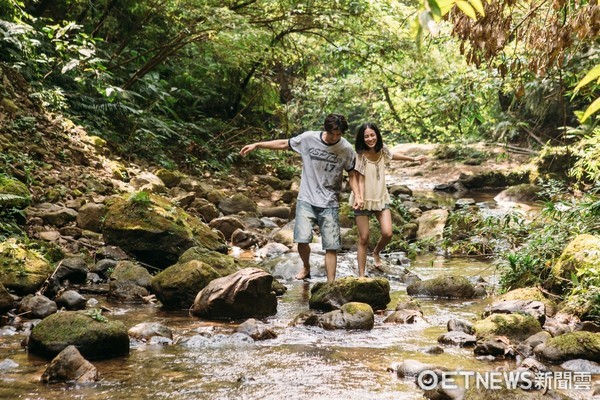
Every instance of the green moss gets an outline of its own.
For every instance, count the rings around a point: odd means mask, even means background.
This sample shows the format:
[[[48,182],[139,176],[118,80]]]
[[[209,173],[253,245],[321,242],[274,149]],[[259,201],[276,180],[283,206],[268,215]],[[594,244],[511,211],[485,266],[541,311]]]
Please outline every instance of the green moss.
[[[586,354],[591,355],[593,352],[596,356],[600,354],[600,334],[587,331],[577,331],[553,337],[546,341],[546,348],[553,347],[557,348],[564,354],[578,354],[583,353],[582,356]]]
[[[372,314],[374,312],[373,311],[370,305],[365,303],[357,302],[350,302],[343,305],[342,308],[343,311],[351,315],[355,315],[358,313],[368,313]]]
[[[513,340],[521,341],[534,334],[542,330],[540,323],[533,316],[522,314],[493,314],[482,320],[475,322],[474,329],[478,338],[480,338],[497,335],[506,336]]]
[[[31,202],[31,196],[26,185],[15,179],[2,174],[0,174],[0,209],[5,208],[14,207],[20,209],[26,208]]]

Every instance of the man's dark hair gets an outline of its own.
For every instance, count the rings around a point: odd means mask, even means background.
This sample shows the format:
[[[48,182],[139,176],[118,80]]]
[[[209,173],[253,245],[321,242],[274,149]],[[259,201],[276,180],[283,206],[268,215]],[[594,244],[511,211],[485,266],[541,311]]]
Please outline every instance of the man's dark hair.
[[[379,129],[376,124],[372,123],[373,122],[369,122],[362,125],[358,128],[355,140],[355,149],[357,153],[359,153],[367,150],[370,148],[366,144],[364,138],[364,134],[366,129],[371,129],[375,131],[377,138],[377,142],[374,149],[377,152],[381,151],[383,147],[383,140]]]
[[[348,124],[346,119],[343,115],[339,114],[329,114],[325,119],[324,126],[324,130],[330,133],[337,129],[344,133],[348,128]]]

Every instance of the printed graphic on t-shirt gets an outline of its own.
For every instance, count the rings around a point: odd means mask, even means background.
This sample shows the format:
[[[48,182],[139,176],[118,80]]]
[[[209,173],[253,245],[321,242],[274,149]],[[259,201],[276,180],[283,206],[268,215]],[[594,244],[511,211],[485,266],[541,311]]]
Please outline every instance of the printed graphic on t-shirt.
[[[336,168],[338,161],[338,155],[334,153],[329,152],[323,149],[314,148],[309,148],[309,153],[312,161],[319,161],[326,164],[323,167],[326,172],[331,172]]]

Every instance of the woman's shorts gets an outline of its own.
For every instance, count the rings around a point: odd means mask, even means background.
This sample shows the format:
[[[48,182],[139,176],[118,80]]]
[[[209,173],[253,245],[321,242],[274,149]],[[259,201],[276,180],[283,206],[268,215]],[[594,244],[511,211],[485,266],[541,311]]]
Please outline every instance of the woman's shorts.
[[[390,209],[390,205],[388,204],[386,204],[383,209],[384,210],[353,210],[354,214],[354,217],[361,216],[368,216],[375,215],[375,213],[388,209]]]
[[[339,207],[335,207],[323,208],[314,206],[304,201],[298,200],[296,206],[296,211],[294,231],[294,242],[299,243],[311,243],[313,236],[313,225],[318,224],[320,232],[322,245],[323,250],[339,250],[341,246],[339,215]]]

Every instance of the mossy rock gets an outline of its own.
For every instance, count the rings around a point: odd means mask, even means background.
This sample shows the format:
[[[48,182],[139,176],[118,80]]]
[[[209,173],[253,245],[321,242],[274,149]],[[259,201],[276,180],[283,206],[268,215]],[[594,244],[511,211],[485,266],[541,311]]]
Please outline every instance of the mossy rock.
[[[464,176],[458,180],[469,190],[485,188],[499,188],[525,183],[529,183],[530,178],[529,175],[529,171],[525,170],[516,170],[505,173],[496,171],[488,171],[480,174]]]
[[[104,359],[127,355],[129,351],[129,340],[127,329],[121,321],[108,321],[103,317],[94,315],[90,311],[84,312],[67,311],[50,315],[35,326],[32,331],[28,343],[29,352],[48,358],[53,358],[69,345],[74,345],[86,359]]]
[[[553,292],[561,294],[566,292],[571,286],[571,274],[581,274],[586,269],[597,269],[600,265],[600,237],[587,234],[583,234],[576,237],[566,246],[558,260],[552,268],[552,276],[545,286]]]
[[[585,331],[577,331],[568,333],[551,338],[542,344],[538,345],[534,350],[535,356],[540,360],[556,364],[573,359],[584,359],[596,362],[600,362],[600,333]]]
[[[184,252],[180,257],[177,263],[167,268],[152,278],[151,285],[153,291],[166,309],[188,309],[193,303],[198,292],[214,279],[230,275],[243,268],[258,267],[254,261],[243,261],[228,255],[208,250],[201,247],[192,247]]]
[[[407,294],[412,296],[438,298],[467,299],[473,298],[477,293],[472,283],[465,276],[454,276],[446,275],[422,281],[413,282],[407,286]]]
[[[526,339],[532,335],[541,331],[542,327],[537,319],[530,315],[520,314],[493,314],[485,318],[474,323],[473,327],[476,333],[478,339],[494,336],[506,336],[512,341],[520,342]]]
[[[498,297],[497,301],[524,300],[530,300],[539,301],[545,304],[546,308],[546,314],[550,316],[554,315],[558,310],[558,305],[552,300],[547,298],[540,289],[533,287],[528,287],[524,288],[520,288],[512,290],[503,294]]]
[[[171,188],[177,186],[181,181],[184,175],[176,171],[172,171],[165,169],[159,169],[155,174],[165,185],[167,188]]]
[[[194,246],[199,246],[210,250],[227,253],[227,246],[223,237],[197,218],[189,214],[163,197],[147,193],[145,196],[132,197],[128,195],[113,198],[109,203],[103,226],[103,234],[106,242],[120,247],[124,250],[133,254],[140,260],[155,267],[164,268],[175,263],[181,254],[186,250]]]
[[[13,239],[10,239],[0,243],[0,282],[8,289],[13,291],[19,295],[25,295],[35,293],[43,284],[53,271],[54,267],[38,252],[27,248]]]
[[[389,293],[390,289],[389,281],[384,278],[366,278],[345,277],[337,279],[331,283],[318,282],[311,289],[311,296],[309,300],[309,308],[327,311],[341,308],[345,304],[351,302],[365,303],[369,305],[375,310],[383,310],[391,300]]]
[[[7,208],[12,208],[23,209],[31,204],[31,195],[26,185],[16,179],[0,174],[0,209]]]

